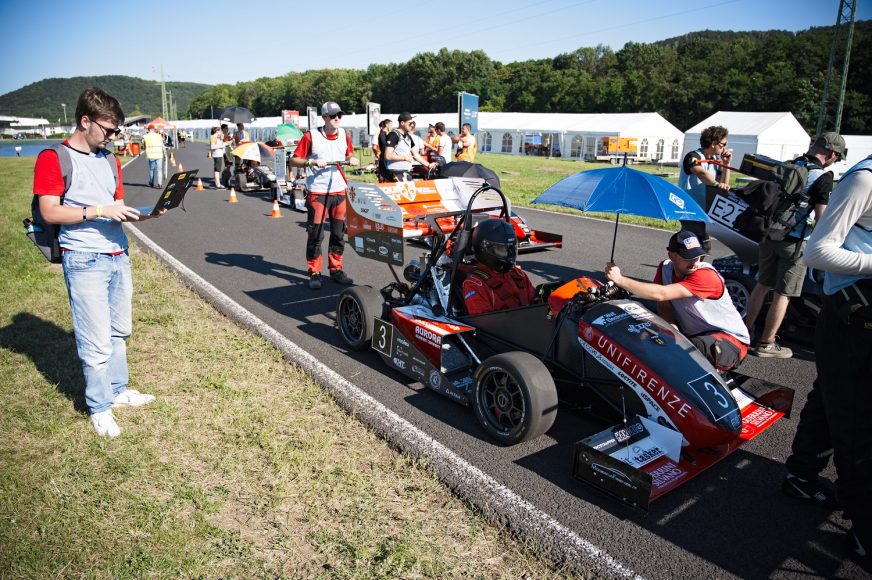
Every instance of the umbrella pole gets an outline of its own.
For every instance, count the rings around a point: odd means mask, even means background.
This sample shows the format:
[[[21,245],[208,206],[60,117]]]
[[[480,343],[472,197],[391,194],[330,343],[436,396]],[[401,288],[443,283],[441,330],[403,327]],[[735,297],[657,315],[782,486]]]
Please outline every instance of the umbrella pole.
[[[620,214],[616,213],[615,227],[613,237],[613,242],[612,246],[610,262],[614,263],[614,255],[618,225],[619,218]]]

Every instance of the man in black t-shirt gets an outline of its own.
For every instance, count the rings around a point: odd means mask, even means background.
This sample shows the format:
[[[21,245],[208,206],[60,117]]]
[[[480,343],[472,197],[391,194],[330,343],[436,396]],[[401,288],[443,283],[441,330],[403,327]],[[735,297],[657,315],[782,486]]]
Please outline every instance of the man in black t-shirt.
[[[806,269],[802,262],[803,252],[808,239],[812,232],[812,212],[816,221],[820,219],[828,203],[833,186],[833,173],[824,169],[844,157],[846,151],[844,139],[836,132],[823,133],[812,145],[806,153],[794,162],[808,168],[808,178],[805,189],[809,198],[806,208],[798,210],[796,226],[782,240],[772,240],[767,236],[759,243],[759,279],[749,298],[745,321],[750,331],[754,327],[756,320],[770,289],[774,289],[773,300],[766,317],[765,325],[757,346],[750,351],[752,355],[767,358],[792,358],[792,350],[776,343],[776,335],[783,321],[790,299],[801,295]]]

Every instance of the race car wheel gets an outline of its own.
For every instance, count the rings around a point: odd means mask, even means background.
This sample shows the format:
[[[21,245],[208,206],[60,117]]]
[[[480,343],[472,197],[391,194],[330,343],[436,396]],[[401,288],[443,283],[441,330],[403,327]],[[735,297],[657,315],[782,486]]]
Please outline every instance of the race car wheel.
[[[378,292],[369,286],[354,286],[343,291],[338,298],[336,314],[336,324],[343,341],[351,350],[363,350],[368,346],[373,334],[374,318],[382,315],[383,300]]]
[[[503,445],[512,445],[535,438],[544,433],[553,425],[557,410],[557,394],[555,385],[550,373],[543,363],[531,354],[523,352],[510,352],[496,355],[485,360],[477,370],[473,390],[473,405],[477,418],[489,435]]]
[[[723,277],[725,281],[725,287],[733,303],[740,315],[744,318],[747,312],[750,295],[756,283],[754,279],[747,275],[735,273],[724,273]]]

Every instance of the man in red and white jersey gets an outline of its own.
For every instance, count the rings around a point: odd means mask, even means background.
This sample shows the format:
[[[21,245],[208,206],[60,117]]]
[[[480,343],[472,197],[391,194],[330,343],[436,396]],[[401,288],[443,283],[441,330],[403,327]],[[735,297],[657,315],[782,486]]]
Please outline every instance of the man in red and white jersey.
[[[306,257],[310,289],[321,289],[322,252],[321,248],[325,219],[330,216],[330,235],[328,245],[328,265],[331,280],[341,284],[353,285],[353,280],[345,274],[342,268],[342,261],[346,228],[346,204],[347,182],[344,173],[338,163],[344,161],[353,166],[359,165],[359,160],[353,156],[354,151],[350,135],[340,127],[343,111],[336,102],[329,101],[323,104],[321,111],[324,126],[311,129],[303,135],[290,161],[292,167],[305,167],[307,171],[307,234]]]
[[[624,277],[614,263],[607,263],[605,270],[606,278],[625,290],[641,298],[656,301],[659,315],[677,327],[706,357],[720,372],[735,369],[747,354],[750,342],[748,332],[726,289],[723,278],[711,265],[700,260],[707,254],[696,234],[687,230],[682,230],[672,236],[667,247],[668,259],[659,265],[653,283],[644,282]]]

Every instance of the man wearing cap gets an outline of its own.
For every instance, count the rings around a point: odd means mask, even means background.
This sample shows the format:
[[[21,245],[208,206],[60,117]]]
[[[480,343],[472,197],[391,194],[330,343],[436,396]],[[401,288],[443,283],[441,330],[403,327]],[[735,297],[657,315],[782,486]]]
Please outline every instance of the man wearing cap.
[[[384,152],[385,166],[389,174],[397,181],[403,181],[408,179],[414,160],[418,162],[429,169],[434,165],[421,156],[414,140],[411,135],[413,128],[413,121],[415,117],[408,112],[402,112],[398,117],[398,127],[388,134]]]
[[[310,289],[321,289],[322,252],[321,247],[325,220],[329,216],[331,229],[328,247],[328,265],[331,280],[340,284],[353,285],[353,280],[345,274],[342,268],[342,259],[344,247],[347,181],[343,172],[336,163],[344,161],[353,166],[359,165],[359,160],[353,156],[354,151],[350,135],[340,125],[343,112],[337,103],[331,101],[323,104],[321,111],[325,126],[308,130],[301,139],[291,159],[291,166],[307,168],[307,235],[306,256]]]
[[[776,343],[776,335],[783,321],[790,299],[800,296],[807,269],[802,262],[803,253],[808,239],[812,232],[814,220],[820,220],[827,205],[833,186],[833,173],[824,169],[844,158],[847,151],[842,136],[834,132],[826,132],[814,141],[806,154],[793,161],[807,168],[808,176],[804,191],[807,202],[806,207],[797,209],[797,224],[782,240],[772,240],[767,236],[759,243],[759,278],[749,298],[745,321],[749,331],[754,328],[757,317],[770,290],[774,288],[772,303],[766,316],[763,332],[756,347],[751,350],[751,354],[761,357],[776,358],[792,358],[792,350]]]
[[[724,280],[711,264],[700,261],[707,254],[697,236],[688,230],[682,230],[671,237],[667,248],[668,258],[659,265],[653,283],[643,282],[623,276],[618,266],[611,262],[606,265],[605,274],[606,278],[625,290],[643,299],[658,301],[658,315],[679,328],[719,371],[728,371],[737,367],[747,354],[750,340],[747,330],[726,289]]]

